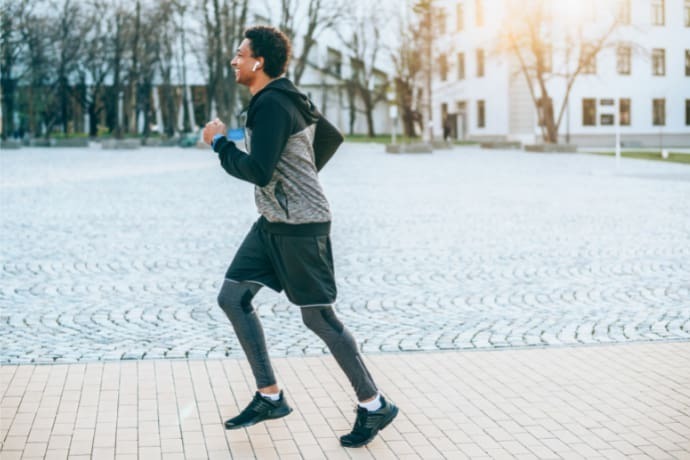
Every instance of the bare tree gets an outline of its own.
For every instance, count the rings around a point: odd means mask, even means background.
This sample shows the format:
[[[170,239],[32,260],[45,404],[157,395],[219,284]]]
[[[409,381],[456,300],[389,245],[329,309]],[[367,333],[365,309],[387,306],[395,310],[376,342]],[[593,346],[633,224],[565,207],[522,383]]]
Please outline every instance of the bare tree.
[[[172,5],[174,17],[173,22],[176,34],[176,40],[178,51],[176,58],[177,73],[181,80],[183,90],[182,99],[182,103],[183,111],[186,115],[183,124],[183,131],[189,132],[198,128],[191,124],[190,118],[194,118],[192,114],[188,113],[191,101],[188,100],[187,61],[187,36],[186,15],[189,9],[189,3],[185,0],[172,0]]]
[[[413,6],[413,11],[417,15],[418,23],[417,32],[421,41],[420,56],[422,60],[420,64],[425,78],[425,103],[428,120],[428,136],[431,141],[433,138],[433,128],[431,124],[433,118],[432,89],[433,63],[434,57],[434,42],[436,29],[436,25],[439,20],[445,20],[445,18],[439,18],[437,14],[436,5],[436,0],[418,0]]]
[[[395,84],[395,90],[397,103],[400,108],[404,134],[409,137],[415,137],[415,121],[421,121],[421,112],[415,104],[420,102],[415,100],[415,93],[420,86],[424,62],[423,63],[424,45],[417,38],[422,35],[420,21],[412,21],[408,24],[401,20],[399,26],[399,33],[400,41],[391,54],[396,73]]]
[[[55,125],[59,124],[63,132],[67,133],[70,128],[69,123],[72,117],[74,88],[85,27],[80,6],[72,0],[42,2],[38,0],[32,3],[33,7],[25,10],[18,23],[22,42],[26,47],[26,55],[22,64],[26,70],[28,84],[26,107],[29,114],[30,129],[35,132],[42,130],[47,136]],[[51,12],[50,16],[44,14],[46,10]]]
[[[205,44],[205,66],[208,74],[207,97],[209,102],[208,117],[212,115],[214,104],[217,113],[222,119],[235,121],[236,110],[238,101],[238,86],[234,79],[234,73],[230,63],[242,39],[242,34],[247,22],[249,4],[247,0],[200,0],[204,16],[205,34],[202,39]]]
[[[56,96],[59,119],[63,133],[69,133],[68,125],[71,118],[71,91],[78,66],[78,58],[82,50],[83,38],[86,31],[86,26],[79,3],[73,0],[64,0],[61,4],[56,1],[51,4],[59,13],[51,43],[56,66],[56,71],[53,94]]]
[[[21,28],[24,16],[28,13],[31,3],[27,0],[12,2],[3,2],[1,9],[2,16],[0,26],[0,80],[2,88],[2,118],[3,122],[2,139],[6,139],[20,127],[14,125],[14,116],[16,104],[16,93],[22,71],[20,66],[22,57],[26,52],[26,46],[22,39]]]
[[[563,30],[565,24],[554,20],[553,8],[555,3],[550,0],[512,0],[508,5],[498,50],[515,58],[519,65],[519,71],[527,82],[531,98],[539,116],[543,140],[549,143],[558,143],[559,128],[565,112],[572,87],[578,78],[593,65],[598,54],[604,49],[613,45],[612,37],[620,24],[619,15],[612,11],[608,21],[602,18],[600,23],[590,24],[585,28],[581,23]],[[564,96],[559,109],[555,110],[553,99],[550,93],[550,81],[560,79],[563,83]],[[556,68],[551,64],[554,55],[564,55],[563,68]],[[570,55],[578,58],[571,69]]]
[[[348,8],[352,8],[351,4],[342,0],[308,0],[306,14],[298,9],[306,3],[295,0],[281,0],[279,28],[288,35],[293,46],[293,53],[291,77],[295,85],[299,85],[308,64],[309,56],[320,34],[325,30],[334,27],[345,14]],[[303,18],[307,22],[304,27],[305,33],[301,37],[299,50],[295,49],[297,42],[296,31],[302,29],[302,23],[297,23],[295,18]]]
[[[381,33],[384,27],[380,14],[372,8],[368,14],[355,14],[350,20],[345,33],[339,32],[341,40],[351,55],[351,74],[346,83],[351,112],[350,123],[350,129],[352,133],[354,122],[354,117],[357,95],[361,101],[367,124],[367,129],[369,137],[375,137],[375,132],[373,112],[377,104],[385,99],[388,85],[385,74],[375,67],[377,61],[383,48],[381,37]]]
[[[25,67],[23,78],[26,83],[26,90],[23,96],[25,109],[27,114],[28,130],[32,133],[40,133],[41,119],[41,114],[46,104],[46,99],[40,95],[44,85],[48,79],[48,61],[45,44],[47,40],[44,34],[40,33],[40,28],[46,21],[36,14],[35,9],[26,9],[23,16],[18,17],[18,28],[22,42],[26,48],[20,63]],[[34,8],[38,5],[33,4]]]
[[[123,90],[126,86],[127,53],[131,44],[130,39],[130,26],[132,22],[132,16],[126,4],[119,2],[114,8],[114,12],[109,18],[107,27],[109,40],[112,78],[112,84],[108,89],[105,96],[106,112],[106,122],[112,134],[119,138],[124,134],[124,127],[120,120],[121,114],[120,102],[123,97]]]
[[[94,0],[86,6],[85,19],[90,26],[86,32],[82,51],[79,56],[78,75],[79,88],[78,93],[78,98],[84,112],[88,114],[89,124],[85,129],[91,137],[95,137],[98,133],[98,120],[105,107],[101,100],[106,79],[112,70],[111,50],[107,30],[107,16],[112,12],[109,0]]]

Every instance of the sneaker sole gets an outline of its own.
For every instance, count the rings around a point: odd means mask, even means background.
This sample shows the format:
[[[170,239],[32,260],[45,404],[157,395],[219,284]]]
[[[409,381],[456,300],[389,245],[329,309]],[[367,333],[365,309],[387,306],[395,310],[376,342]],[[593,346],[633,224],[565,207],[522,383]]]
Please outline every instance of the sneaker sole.
[[[380,428],[373,433],[371,437],[359,443],[347,445],[342,444],[341,440],[341,446],[349,448],[355,448],[362,447],[369,443],[378,435],[378,433],[387,427],[397,417],[399,410],[397,406],[394,406],[394,408],[391,412],[391,417],[382,424]]]
[[[275,415],[258,420],[251,421],[243,424],[230,426],[225,425],[225,430],[234,430],[243,428],[247,428],[257,424],[265,421],[279,419],[284,417],[290,414],[294,410],[291,408],[286,412],[282,413],[282,412]]]

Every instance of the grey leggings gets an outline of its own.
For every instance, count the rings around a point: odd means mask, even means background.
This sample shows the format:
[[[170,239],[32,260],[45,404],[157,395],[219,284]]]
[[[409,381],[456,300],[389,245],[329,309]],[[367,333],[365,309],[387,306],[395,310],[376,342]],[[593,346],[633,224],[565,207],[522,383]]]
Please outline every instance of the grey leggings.
[[[255,283],[225,280],[218,297],[218,303],[230,320],[251,367],[258,389],[277,384],[267,351],[265,339],[261,323],[251,303],[253,298],[262,286]],[[359,401],[371,398],[377,394],[377,389],[360,355],[354,338],[339,320],[331,305],[321,307],[303,307],[301,311],[304,324],[323,340],[348,378],[354,389]]]

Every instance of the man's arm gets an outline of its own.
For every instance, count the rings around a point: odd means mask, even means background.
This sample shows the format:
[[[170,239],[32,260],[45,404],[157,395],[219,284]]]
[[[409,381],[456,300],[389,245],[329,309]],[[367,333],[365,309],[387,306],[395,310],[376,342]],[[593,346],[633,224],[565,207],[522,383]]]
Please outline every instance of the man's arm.
[[[315,165],[317,170],[321,170],[334,154],[344,139],[339,130],[329,122],[322,114],[317,122],[313,145],[315,156]]]
[[[218,154],[222,166],[230,175],[262,187],[269,183],[276,165],[292,131],[292,121],[288,112],[276,101],[272,99],[266,99],[257,106],[252,117],[252,130],[250,150],[250,155],[237,148],[233,142],[224,137],[220,138],[214,143],[213,148]]]

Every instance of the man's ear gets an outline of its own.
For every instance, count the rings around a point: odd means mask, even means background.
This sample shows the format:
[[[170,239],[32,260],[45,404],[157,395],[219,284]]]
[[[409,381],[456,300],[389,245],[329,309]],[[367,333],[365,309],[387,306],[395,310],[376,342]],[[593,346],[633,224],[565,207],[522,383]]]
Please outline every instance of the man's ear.
[[[256,58],[257,62],[254,67],[257,69],[255,71],[264,67],[265,61],[266,60],[262,57],[258,57],[260,58]]]

